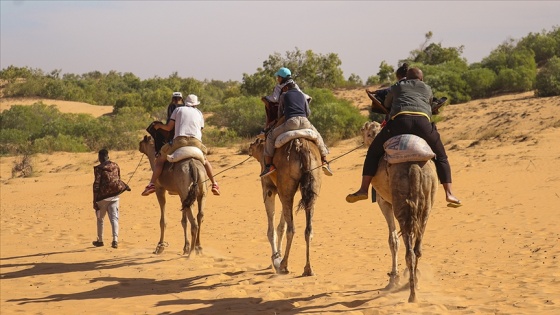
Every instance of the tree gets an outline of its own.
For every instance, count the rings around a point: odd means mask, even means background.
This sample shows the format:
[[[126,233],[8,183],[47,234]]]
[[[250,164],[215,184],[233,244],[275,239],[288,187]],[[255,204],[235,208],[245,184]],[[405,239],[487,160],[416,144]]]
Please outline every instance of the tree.
[[[553,96],[560,95],[560,57],[554,56],[548,60],[548,61],[539,72],[536,77],[536,95],[540,97]]]
[[[351,86],[362,86],[363,84],[363,82],[359,75],[352,73],[348,79],[348,84]]]
[[[470,95],[473,99],[487,97],[491,95],[492,88],[495,83],[497,75],[491,70],[486,68],[473,68],[463,73],[462,77],[469,87]]]
[[[523,47],[529,49],[533,51],[535,55],[535,61],[538,66],[542,66],[552,57],[560,55],[560,36],[556,36],[555,37],[556,33],[560,33],[560,28],[556,27],[552,32],[546,33],[544,30],[540,33],[530,33],[519,41],[518,47]]]
[[[379,70],[377,74],[380,83],[391,82],[394,78],[394,71],[395,73],[394,67],[386,63],[386,61],[382,61],[379,67]]]
[[[280,67],[286,67],[290,69],[293,77],[302,89],[315,87],[322,88],[334,88],[342,85],[346,82],[343,76],[343,72],[340,67],[342,63],[337,54],[331,53],[325,55],[317,54],[310,50],[303,52],[296,47],[295,51],[288,51],[283,58],[279,53],[275,53],[269,56],[268,60],[264,60],[262,68],[258,68],[256,73],[250,75],[245,73],[243,75],[241,90],[244,95],[256,96],[260,96],[269,94],[276,84],[274,74]]]

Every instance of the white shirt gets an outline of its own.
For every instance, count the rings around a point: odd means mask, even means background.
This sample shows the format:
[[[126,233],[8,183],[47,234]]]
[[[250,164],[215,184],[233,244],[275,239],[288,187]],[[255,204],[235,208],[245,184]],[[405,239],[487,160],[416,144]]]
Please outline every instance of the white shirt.
[[[197,108],[190,106],[182,106],[176,108],[171,115],[170,119],[175,121],[175,125],[174,127],[175,131],[174,138],[181,136],[189,136],[194,137],[201,141],[202,141],[202,133],[201,131],[204,126],[204,119],[202,113]]]

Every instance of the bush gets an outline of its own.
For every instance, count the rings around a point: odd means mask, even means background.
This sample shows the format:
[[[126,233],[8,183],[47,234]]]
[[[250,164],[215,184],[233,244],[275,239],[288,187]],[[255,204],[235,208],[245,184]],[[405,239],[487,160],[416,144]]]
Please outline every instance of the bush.
[[[81,137],[70,136],[62,134],[61,135],[55,136],[49,135],[41,138],[34,141],[33,146],[33,151],[36,153],[50,153],[58,151],[71,152],[87,152],[91,151],[84,143],[84,139]]]
[[[464,73],[462,76],[463,79],[469,87],[470,93],[471,98],[479,98],[491,96],[492,88],[495,85],[496,75],[492,70],[485,68],[477,68],[475,69],[471,69]]]
[[[206,127],[203,131],[203,143],[208,147],[230,147],[238,143],[239,139],[235,131],[224,128],[219,129],[210,127],[210,128]]]
[[[543,67],[537,75],[535,87],[536,87],[536,95],[540,97],[553,96],[560,95],[560,58],[556,56],[548,61]]]
[[[2,128],[0,131],[0,154],[4,155],[8,154],[12,155],[29,152],[29,147],[28,134],[22,130],[12,129],[6,129]]]
[[[259,97],[252,97],[243,96],[228,99],[224,104],[220,105],[214,106],[214,114],[206,120],[208,123],[218,127],[218,128],[225,127],[234,132],[238,137],[251,137],[257,135],[263,128],[266,120],[265,115],[264,105]]]
[[[357,135],[362,125],[367,121],[367,117],[363,116],[356,107],[348,101],[336,98],[330,90],[322,89],[310,89],[305,92],[314,98],[311,104],[311,114],[309,118],[311,122],[321,134],[326,143],[330,145],[340,140],[351,138]]]

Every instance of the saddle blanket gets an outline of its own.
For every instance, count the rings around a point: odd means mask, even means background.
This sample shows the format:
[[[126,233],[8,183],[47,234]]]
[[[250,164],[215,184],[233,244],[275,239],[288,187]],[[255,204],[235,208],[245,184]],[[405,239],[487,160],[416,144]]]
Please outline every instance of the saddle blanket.
[[[291,130],[283,133],[279,135],[276,139],[275,144],[275,148],[279,148],[281,147],[288,142],[294,139],[299,138],[305,138],[311,140],[315,142],[317,141],[317,134],[314,130],[310,129],[299,129],[297,130]]]
[[[415,135],[409,134],[405,134],[401,135],[398,135],[391,138],[384,143],[385,154],[385,158],[389,163],[393,164],[405,162],[420,161],[427,161],[435,157],[435,154],[424,139]]]
[[[167,160],[170,162],[178,162],[185,159],[190,158],[195,158],[199,160],[203,163],[204,163],[204,155],[202,151],[198,148],[193,146],[183,146],[185,147],[181,147],[174,151],[171,155],[167,155]]]

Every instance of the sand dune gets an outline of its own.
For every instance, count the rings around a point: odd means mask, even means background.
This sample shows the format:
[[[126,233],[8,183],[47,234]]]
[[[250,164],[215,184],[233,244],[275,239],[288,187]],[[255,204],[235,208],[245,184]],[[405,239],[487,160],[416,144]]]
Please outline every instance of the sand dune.
[[[1,259],[0,298],[2,314],[75,314],[92,313],[129,314],[527,314],[560,314],[560,218],[558,214],[560,197],[560,97],[536,99],[528,92],[445,107],[438,127],[448,150],[454,176],[455,193],[463,200],[464,206],[456,209],[446,208],[441,187],[425,234],[423,256],[420,260],[418,304],[407,304],[408,289],[385,292],[391,265],[386,224],[377,205],[366,201],[354,204],[345,203],[344,197],[358,187],[365,151],[363,147],[342,156],[362,143],[359,138],[343,141],[331,150],[333,177],[325,177],[314,217],[314,235],[311,255],[315,276],[300,278],[305,263],[304,214],[296,215],[296,234],[292,250],[289,275],[276,275],[270,268],[270,256],[257,162],[231,149],[213,148],[210,158],[218,175],[222,196],[208,196],[201,238],[205,254],[187,259],[181,255],[183,243],[178,198],[168,196],[167,250],[159,256],[152,253],[159,238],[159,211],[155,196],[139,196],[151,174],[147,160],[137,151],[110,152],[111,159],[119,163],[124,180],[129,181],[133,191],[121,196],[120,249],[92,247],[91,243],[95,238],[95,218],[91,203],[92,168],[96,163],[96,153],[38,155],[33,157],[34,177],[12,178],[11,170],[16,157],[2,157],[0,164],[1,229]],[[368,105],[367,96],[360,90],[348,95],[357,107]],[[399,252],[401,276],[404,285],[404,251]],[[110,225],[106,223],[105,235],[110,235]],[[226,169],[244,161],[234,169]]]
[[[46,105],[52,105],[56,106],[59,111],[65,113],[83,113],[90,114],[95,117],[98,117],[103,115],[112,113],[114,107],[110,106],[94,105],[81,102],[66,101],[46,99],[42,98],[0,98],[0,112],[10,108],[14,105],[23,105],[25,106],[40,102],[44,103]]]

